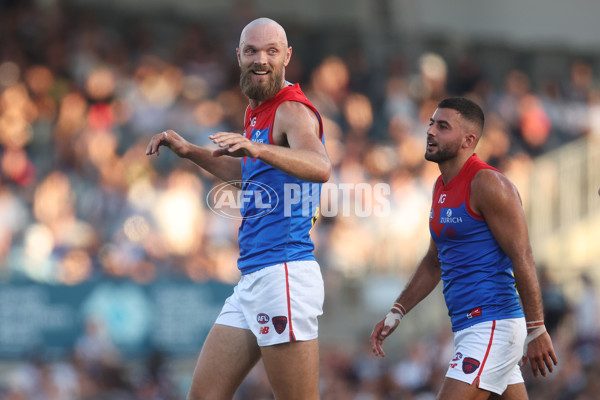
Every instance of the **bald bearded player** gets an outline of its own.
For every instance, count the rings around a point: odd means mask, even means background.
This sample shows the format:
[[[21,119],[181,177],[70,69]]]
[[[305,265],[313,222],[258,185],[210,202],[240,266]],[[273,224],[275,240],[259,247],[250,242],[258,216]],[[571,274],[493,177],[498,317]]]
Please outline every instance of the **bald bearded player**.
[[[147,147],[146,155],[158,154],[160,146],[167,147],[180,157],[186,158],[226,182],[235,182],[246,192],[258,186],[271,188],[278,195],[261,199],[260,205],[272,207],[272,211],[256,219],[258,205],[251,201],[244,202],[241,211],[242,221],[239,231],[240,254],[238,261],[241,277],[232,294],[226,301],[200,352],[187,400],[210,399],[231,399],[248,373],[261,357],[276,400],[318,399],[319,358],[317,317],[322,314],[324,291],[320,268],[313,255],[314,248],[309,232],[316,218],[321,184],[330,178],[331,163],[324,147],[323,127],[320,115],[297,85],[285,81],[285,68],[293,55],[284,30],[276,21],[260,17],[243,28],[236,53],[241,71],[240,86],[250,101],[245,113],[245,133],[218,132],[209,137],[220,149],[212,151],[193,145],[171,130],[154,135]],[[291,205],[269,203],[275,196],[283,201],[286,185],[309,188],[312,192],[302,196],[302,200]]]

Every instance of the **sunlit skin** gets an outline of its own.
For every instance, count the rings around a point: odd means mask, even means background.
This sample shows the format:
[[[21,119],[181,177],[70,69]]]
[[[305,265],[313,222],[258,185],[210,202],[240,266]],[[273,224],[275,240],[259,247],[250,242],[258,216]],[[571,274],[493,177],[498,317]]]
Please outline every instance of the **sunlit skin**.
[[[473,153],[469,151],[464,151],[465,149],[474,148],[480,136],[479,130],[475,124],[462,118],[460,113],[456,110],[445,108],[438,108],[430,119],[430,123],[427,132],[427,140],[425,156],[426,160],[434,162],[438,164],[445,183],[447,183],[460,172],[460,170],[466,161]]]
[[[269,143],[254,142],[239,132],[216,132],[208,137],[219,147],[215,150],[204,148],[190,143],[173,130],[166,130],[153,136],[146,149],[146,155],[158,154],[161,146],[167,147],[178,156],[189,160],[225,182],[242,181],[240,157],[249,157],[260,160],[289,175],[308,182],[327,182],[331,172],[331,163],[321,139],[321,124],[314,111],[305,104],[295,101],[283,101],[277,107],[272,125]],[[318,372],[319,362],[318,339],[299,341],[259,347],[255,335],[249,330],[215,323],[208,336],[198,359],[187,400],[208,399],[231,399],[247,374],[261,358],[275,398],[293,400],[315,400],[319,398],[319,385]],[[264,17],[253,21],[243,29],[236,52],[240,69],[240,86],[249,101],[249,107],[254,109],[277,95],[287,84],[285,80],[285,67],[289,64],[292,51],[288,44],[284,29],[274,21]]]
[[[273,141],[277,146],[253,142],[237,132],[218,132],[208,137],[220,148],[212,151],[201,150],[190,143],[173,130],[167,130],[154,136],[146,148],[146,155],[159,154],[160,146],[166,146],[180,157],[187,158],[224,181],[238,181],[242,179],[239,164],[234,158],[247,157],[257,158],[292,176],[311,182],[327,182],[331,172],[331,163],[319,138],[319,123],[315,114],[302,104],[295,102],[284,102],[278,107],[273,130]],[[285,68],[289,63],[293,51],[288,45],[285,32],[279,24],[272,20],[263,17],[253,21],[244,28],[240,37],[239,46],[236,51],[241,72],[241,88],[249,98],[250,107],[255,108],[279,92],[285,86]]]
[[[526,321],[543,321],[544,317],[540,290],[520,197],[514,185],[500,172],[490,169],[482,169],[477,172],[471,181],[469,200],[471,211],[483,219],[500,247],[512,262],[516,286],[519,293]],[[478,118],[468,119],[454,108],[438,108],[431,118],[427,133],[425,158],[438,164],[444,186],[448,185],[459,173],[469,158],[473,155],[483,127]],[[402,305],[405,312],[409,312],[435,289],[440,281],[442,267],[436,244],[432,237],[429,249],[406,286],[395,302]],[[509,384],[501,396],[456,379],[445,378],[436,399],[441,400],[481,400],[488,399],[521,400],[528,399],[524,383]],[[558,362],[549,334],[544,331],[529,342],[521,364],[529,363],[534,376],[544,376],[553,371]],[[399,325],[399,320],[386,317],[375,325],[370,339],[373,353],[378,356],[386,356],[382,346],[384,341]],[[391,313],[399,313],[392,308]],[[528,328],[528,332],[533,332],[533,328]]]
[[[236,52],[241,72],[240,77],[240,84],[243,92],[249,98],[250,106],[254,108],[275,95],[285,85],[284,69],[289,63],[292,53],[292,49],[288,44],[286,34],[282,27],[277,24],[268,23],[258,20],[245,28],[242,32],[239,45]]]

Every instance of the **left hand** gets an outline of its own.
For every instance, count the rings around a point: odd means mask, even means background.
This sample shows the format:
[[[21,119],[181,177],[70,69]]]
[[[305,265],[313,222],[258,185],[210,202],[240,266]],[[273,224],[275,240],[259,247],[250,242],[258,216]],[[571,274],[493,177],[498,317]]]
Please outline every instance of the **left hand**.
[[[377,356],[385,357],[385,353],[382,346],[384,340],[396,329],[400,322],[401,318],[398,313],[394,313],[390,312],[383,320],[376,324],[371,335],[370,340],[373,353]],[[390,314],[392,316],[396,315],[396,318],[389,318]]]
[[[546,375],[546,366],[550,373],[553,372],[553,365],[557,365],[557,358],[554,351],[551,339],[548,333],[545,332],[527,344],[526,352],[526,356],[523,357],[521,364],[525,365],[529,359],[534,376],[538,378],[538,373],[545,377]]]
[[[260,148],[261,144],[253,142],[245,137],[246,136],[237,133],[225,132],[220,132],[209,136],[212,141],[220,147],[219,149],[213,152],[213,156],[220,156],[227,155],[233,157],[245,157],[258,158],[260,154]]]

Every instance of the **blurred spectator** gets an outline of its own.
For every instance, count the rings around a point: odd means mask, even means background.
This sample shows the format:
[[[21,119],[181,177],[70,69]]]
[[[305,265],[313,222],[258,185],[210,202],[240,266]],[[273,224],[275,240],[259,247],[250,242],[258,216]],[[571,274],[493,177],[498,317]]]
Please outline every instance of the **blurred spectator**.
[[[600,361],[600,296],[592,278],[586,273],[581,274],[582,289],[578,300],[575,306],[574,318],[575,320],[575,345],[578,353],[582,361],[585,366],[598,366],[598,361]]]
[[[81,366],[87,369],[93,369],[95,365],[117,363],[120,357],[118,351],[110,338],[105,326],[100,320],[89,318],[85,323],[85,330],[83,334],[77,341],[75,348],[75,354]]]
[[[552,336],[569,311],[567,301],[562,288],[550,275],[547,267],[543,266],[538,266],[538,273],[544,313],[545,326]]]

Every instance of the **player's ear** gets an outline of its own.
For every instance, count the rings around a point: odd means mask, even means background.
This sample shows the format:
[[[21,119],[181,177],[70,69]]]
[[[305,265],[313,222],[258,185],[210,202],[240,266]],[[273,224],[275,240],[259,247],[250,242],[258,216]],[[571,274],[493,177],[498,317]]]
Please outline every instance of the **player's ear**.
[[[465,148],[474,147],[477,142],[477,135],[471,132],[470,132],[466,134],[463,139],[463,147]]]
[[[239,46],[237,49],[236,47],[236,55],[238,62],[238,64],[241,68],[240,52]]]
[[[290,45],[286,50],[286,55],[284,61],[284,67],[287,67],[288,63],[289,64],[292,54],[292,48]]]

